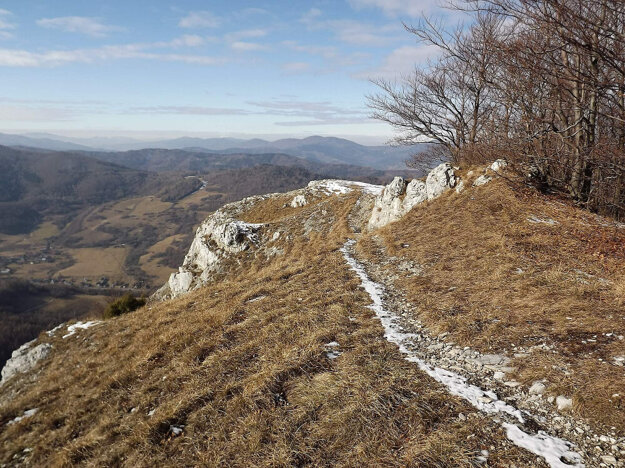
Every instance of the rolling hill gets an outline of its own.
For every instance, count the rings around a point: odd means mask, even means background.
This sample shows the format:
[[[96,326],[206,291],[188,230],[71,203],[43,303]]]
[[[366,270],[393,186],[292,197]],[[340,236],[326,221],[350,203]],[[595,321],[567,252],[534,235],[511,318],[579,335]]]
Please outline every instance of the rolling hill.
[[[0,145],[11,146],[23,146],[55,150],[110,151],[118,151],[141,150],[146,148],[176,150],[184,149],[189,151],[234,154],[286,154],[318,163],[366,166],[381,170],[406,168],[405,161],[425,148],[427,144],[420,144],[408,147],[394,147],[386,145],[370,146],[359,144],[347,139],[332,137],[313,136],[301,139],[293,138],[270,141],[257,138],[251,139],[229,138],[201,138],[185,137],[163,140],[143,141],[126,138],[71,138],[50,134],[40,134],[18,135],[0,134]]]

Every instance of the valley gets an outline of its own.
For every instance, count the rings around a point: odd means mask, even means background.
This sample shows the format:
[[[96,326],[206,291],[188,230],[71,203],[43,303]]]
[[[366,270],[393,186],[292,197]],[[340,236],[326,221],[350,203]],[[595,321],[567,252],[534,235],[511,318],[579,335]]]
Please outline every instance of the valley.
[[[0,362],[1,366],[19,344],[36,337],[39,332],[71,318],[81,318],[88,314],[100,314],[112,298],[128,293],[138,296],[148,295],[165,282],[182,261],[192,239],[196,226],[209,214],[226,203],[261,193],[287,191],[305,186],[309,181],[326,177],[348,177],[373,182],[388,180],[389,172],[346,164],[324,164],[281,154],[212,154],[179,150],[144,150],[120,153],[91,153],[0,147],[0,258],[0,291],[0,326]],[[34,295],[32,307],[12,307],[14,302],[28,303],[30,294]],[[62,299],[50,291],[64,290]],[[34,289],[22,286],[22,282],[32,285]],[[404,170],[407,175],[421,172]]]

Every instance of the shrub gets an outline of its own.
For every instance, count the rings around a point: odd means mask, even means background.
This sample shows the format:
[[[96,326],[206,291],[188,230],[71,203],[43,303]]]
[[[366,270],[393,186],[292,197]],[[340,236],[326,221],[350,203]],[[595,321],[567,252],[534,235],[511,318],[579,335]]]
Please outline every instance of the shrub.
[[[119,316],[123,314],[131,312],[137,309],[142,306],[146,304],[146,299],[144,297],[138,298],[129,293],[117,299],[109,304],[103,314],[104,318],[110,318]]]

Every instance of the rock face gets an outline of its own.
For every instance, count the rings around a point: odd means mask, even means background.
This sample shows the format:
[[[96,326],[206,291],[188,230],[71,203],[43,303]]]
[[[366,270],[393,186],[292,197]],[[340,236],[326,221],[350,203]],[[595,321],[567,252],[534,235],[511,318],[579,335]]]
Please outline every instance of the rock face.
[[[17,374],[28,372],[41,360],[47,357],[53,346],[47,343],[38,345],[33,347],[34,340],[30,342],[26,343],[12,353],[11,357],[6,363],[1,373],[2,377],[0,384]]]
[[[426,178],[427,194],[428,199],[433,199],[438,197],[445,191],[456,186],[457,180],[452,166],[448,163],[442,163],[431,171]]]
[[[154,294],[154,298],[162,300],[176,297],[204,284],[215,274],[220,272],[224,258],[237,253],[243,252],[258,243],[258,233],[263,224],[252,224],[243,222],[235,218],[237,205],[243,204],[246,199],[223,207],[205,220],[198,228],[194,239],[181,267],[177,273],[173,273],[166,284]]]
[[[270,194],[250,197],[225,205],[206,219],[199,227],[183,263],[178,272],[171,275],[167,283],[152,296],[151,300],[164,300],[177,297],[204,285],[216,275],[224,271],[228,260],[236,259],[237,255],[247,251],[272,256],[280,253],[280,248],[264,245],[276,241],[281,237],[278,232],[269,232],[269,225],[245,223],[239,219],[242,213],[250,211],[257,202],[275,197],[284,196],[284,194]],[[311,181],[306,188],[290,192],[292,198],[288,206],[295,208],[305,206],[315,198],[349,193],[353,190],[358,190],[370,196],[378,195],[383,187],[359,182],[327,179]],[[324,220],[310,218],[311,223],[315,225]],[[324,216],[323,210],[319,216]]]
[[[401,177],[395,177],[391,183],[385,187],[381,195],[376,198],[372,214],[368,224],[369,229],[375,229],[386,225],[401,218],[415,206],[427,200],[434,199],[446,191],[456,186],[458,180],[450,163],[443,163],[431,171],[428,175],[425,182],[421,180],[415,179],[408,183]]]

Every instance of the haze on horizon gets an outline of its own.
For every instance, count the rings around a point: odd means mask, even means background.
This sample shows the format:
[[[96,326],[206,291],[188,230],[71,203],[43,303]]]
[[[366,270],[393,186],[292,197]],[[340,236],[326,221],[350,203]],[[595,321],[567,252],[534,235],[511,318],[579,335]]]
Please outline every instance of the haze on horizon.
[[[164,0],[123,2],[118,0],[80,4],[67,0],[53,2],[8,0],[0,8],[0,65],[4,79],[0,96],[0,133],[50,133],[71,137],[130,137],[140,139],[174,138],[179,136],[264,138],[271,139],[317,135],[346,137],[366,144],[382,143],[392,135],[390,127],[370,119],[364,96],[374,91],[368,78],[400,76],[434,53],[433,49],[419,45],[402,27],[402,22],[413,23],[423,14],[445,15],[434,0],[397,1],[393,0],[241,1],[207,3],[196,0],[169,2]]]

